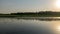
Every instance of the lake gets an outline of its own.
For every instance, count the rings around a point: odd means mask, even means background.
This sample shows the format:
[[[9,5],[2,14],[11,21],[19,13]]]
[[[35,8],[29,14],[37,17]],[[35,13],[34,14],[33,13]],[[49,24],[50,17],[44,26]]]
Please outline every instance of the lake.
[[[54,21],[53,20],[49,21],[45,21],[33,19],[23,19],[11,18],[0,18],[0,34],[60,34],[60,20]]]

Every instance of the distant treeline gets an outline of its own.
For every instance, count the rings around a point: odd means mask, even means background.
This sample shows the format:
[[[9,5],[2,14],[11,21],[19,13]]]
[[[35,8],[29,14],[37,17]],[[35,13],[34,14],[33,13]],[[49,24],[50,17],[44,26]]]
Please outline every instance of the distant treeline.
[[[23,12],[19,13],[21,12],[16,13],[4,14],[0,14],[0,16],[4,16],[2,15],[7,16],[5,15],[10,16],[15,16],[16,17],[17,16],[24,17],[28,16],[26,17],[49,17],[49,16],[53,17],[51,16],[55,17],[59,16],[60,18],[60,12],[56,12],[48,11],[41,11],[39,12]]]

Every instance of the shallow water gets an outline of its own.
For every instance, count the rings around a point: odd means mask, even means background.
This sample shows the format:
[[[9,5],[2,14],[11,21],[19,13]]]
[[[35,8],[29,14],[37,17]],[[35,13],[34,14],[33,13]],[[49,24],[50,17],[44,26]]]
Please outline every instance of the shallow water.
[[[0,34],[60,34],[60,21],[42,21],[33,19],[31,20],[27,19],[29,20],[24,19],[20,19],[12,18],[0,18]]]

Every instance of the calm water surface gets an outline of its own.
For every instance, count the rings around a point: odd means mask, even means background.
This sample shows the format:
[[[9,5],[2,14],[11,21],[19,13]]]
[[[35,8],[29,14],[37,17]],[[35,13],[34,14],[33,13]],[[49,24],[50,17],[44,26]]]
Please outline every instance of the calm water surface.
[[[60,21],[46,21],[34,20],[28,20],[22,19],[10,18],[0,18],[0,34],[60,34]]]

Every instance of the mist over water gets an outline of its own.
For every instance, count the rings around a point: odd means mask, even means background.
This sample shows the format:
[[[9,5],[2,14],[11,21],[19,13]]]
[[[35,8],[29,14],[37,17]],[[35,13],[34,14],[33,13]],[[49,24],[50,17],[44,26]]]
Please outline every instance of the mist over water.
[[[56,29],[58,28],[56,27],[60,25],[60,21],[46,21],[34,20],[36,19],[32,20],[34,19],[30,20],[22,19],[10,18],[0,18],[0,34],[60,34],[59,32],[60,32],[60,31],[58,31],[60,29]]]

